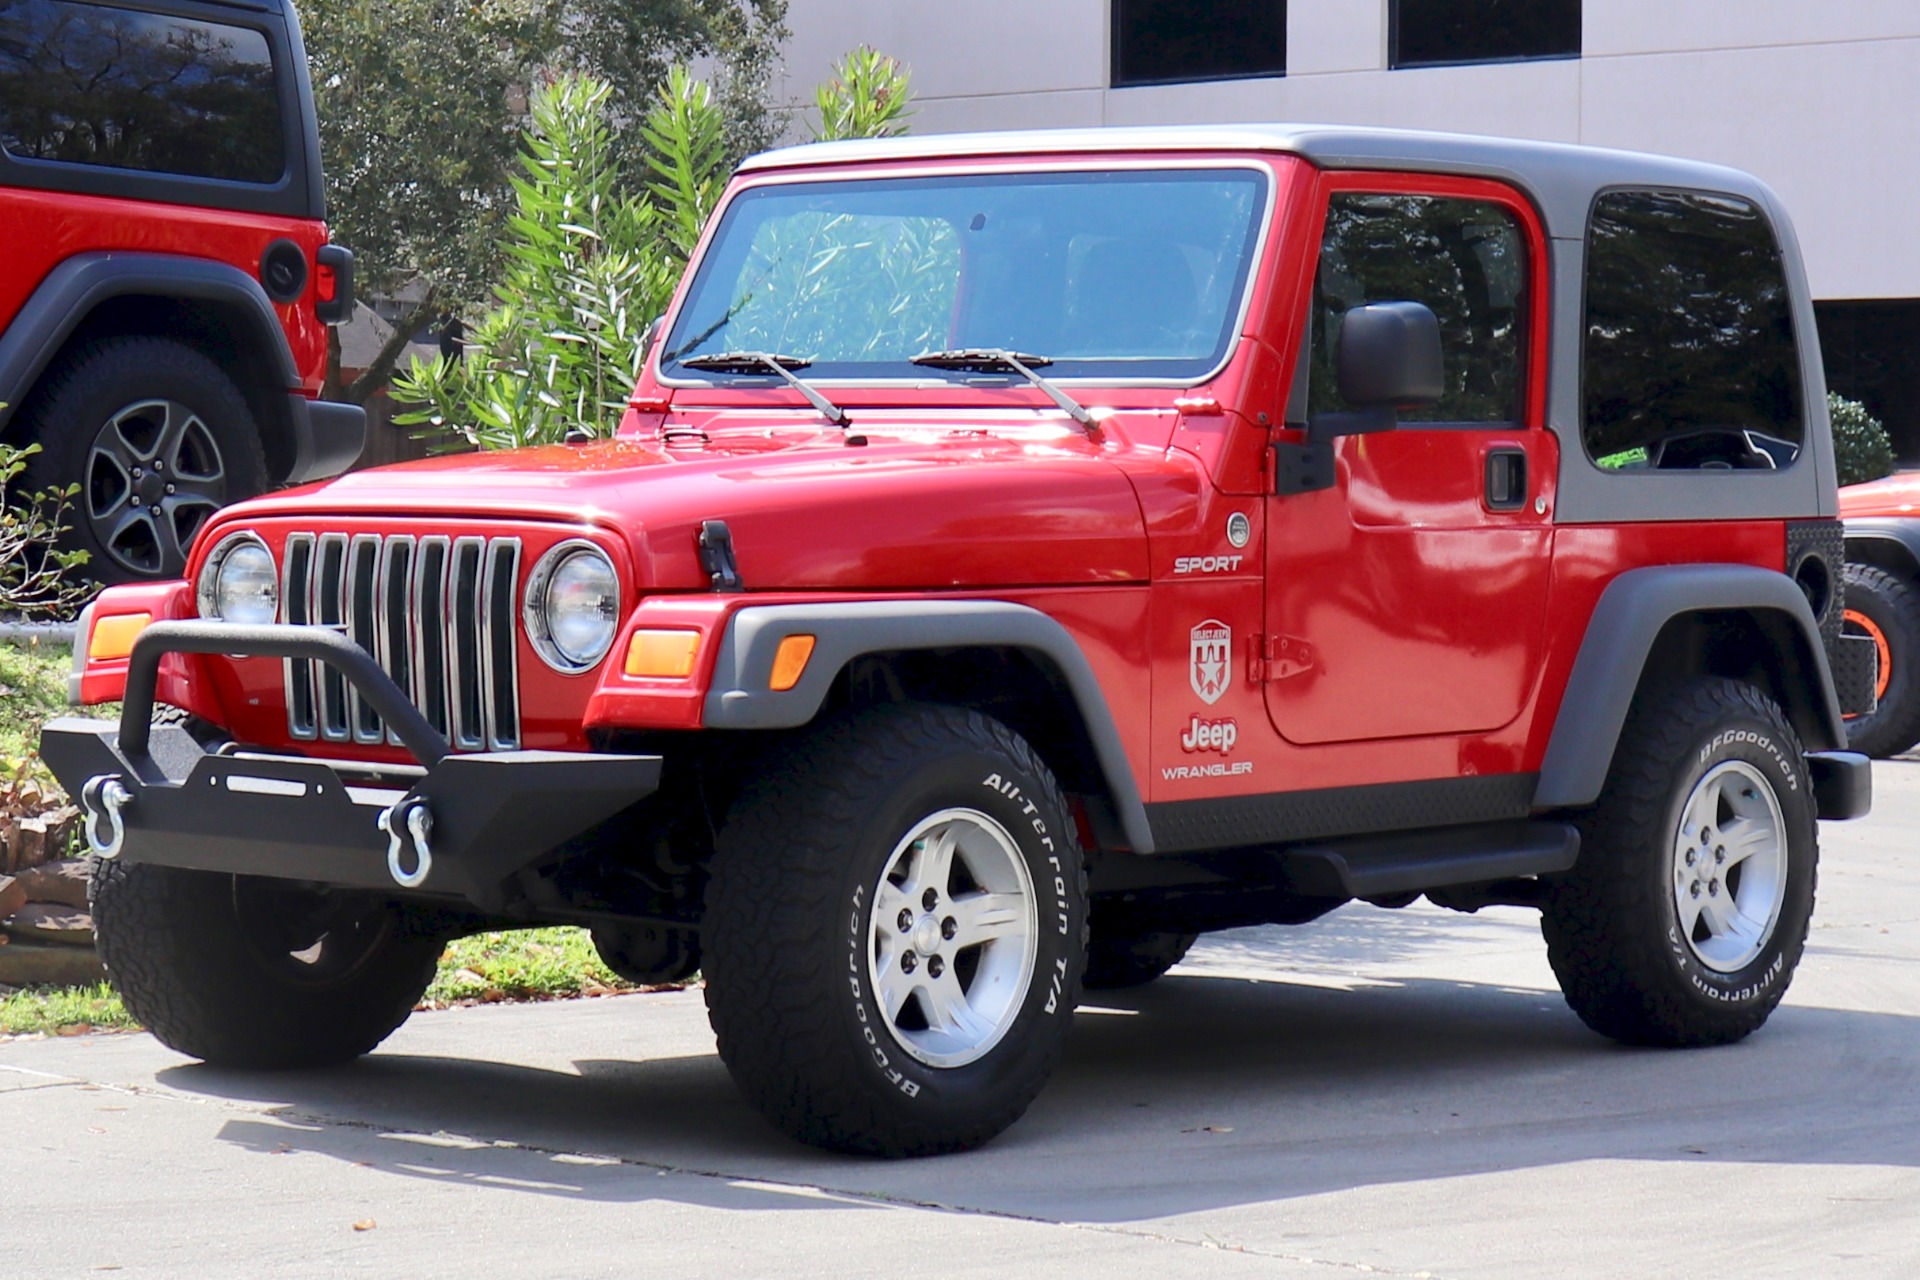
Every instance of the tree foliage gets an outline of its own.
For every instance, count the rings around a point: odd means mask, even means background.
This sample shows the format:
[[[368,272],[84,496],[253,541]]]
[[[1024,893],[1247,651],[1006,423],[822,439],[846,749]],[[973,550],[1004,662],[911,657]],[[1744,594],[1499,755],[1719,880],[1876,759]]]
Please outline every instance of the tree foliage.
[[[301,8],[320,131],[329,213],[335,239],[354,250],[361,294],[412,299],[386,346],[351,387],[339,385],[337,344],[327,394],[360,403],[383,385],[409,337],[435,318],[483,303],[502,274],[505,225],[517,206],[514,184],[530,92],[562,73],[595,73],[609,85],[605,117],[617,156],[638,154],[635,131],[672,67],[691,58],[712,58],[723,104],[722,133],[730,160],[766,144],[773,131],[764,91],[784,30],[785,0],[622,0],[592,4],[560,0],[309,0]],[[635,161],[619,164],[631,184],[646,177]]]
[[[606,436],[616,427],[643,360],[648,324],[663,312],[732,167],[725,104],[709,84],[673,67],[631,133],[640,140],[641,182],[630,184],[614,122],[615,95],[610,85],[587,75],[565,74],[535,92],[522,162],[524,174],[513,181],[514,205],[499,252],[506,263],[493,308],[469,330],[465,357],[415,360],[394,385],[399,399],[421,406],[396,416],[396,422],[444,428],[468,443],[491,449],[561,441],[573,435]],[[890,60],[858,50],[836,68],[833,92],[822,95],[823,115],[896,131],[910,94],[906,73]],[[883,76],[854,70],[877,61],[889,68]],[[888,103],[870,100],[884,90]]]
[[[815,90],[815,102],[818,118],[813,135],[817,141],[898,136],[907,132],[906,118],[911,115],[911,94],[908,70],[895,59],[863,45],[849,52],[835,69],[834,75]]]

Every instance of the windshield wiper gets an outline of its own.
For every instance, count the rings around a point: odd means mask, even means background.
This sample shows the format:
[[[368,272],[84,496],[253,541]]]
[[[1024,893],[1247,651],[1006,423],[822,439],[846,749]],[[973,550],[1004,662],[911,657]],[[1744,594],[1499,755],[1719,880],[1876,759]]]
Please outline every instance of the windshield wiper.
[[[1054,362],[1048,357],[996,348],[964,348],[923,353],[909,358],[912,364],[949,370],[982,372],[1011,371],[1027,379],[1092,434],[1098,431],[1098,423],[1090,412],[1037,372],[1036,368],[1050,365]]]
[[[752,375],[775,374],[782,378],[802,394],[810,404],[837,426],[844,428],[851,424],[848,414],[808,384],[794,375],[791,370],[807,368],[812,362],[804,358],[783,354],[760,352],[726,352],[685,358],[678,361],[682,366],[700,371]]]

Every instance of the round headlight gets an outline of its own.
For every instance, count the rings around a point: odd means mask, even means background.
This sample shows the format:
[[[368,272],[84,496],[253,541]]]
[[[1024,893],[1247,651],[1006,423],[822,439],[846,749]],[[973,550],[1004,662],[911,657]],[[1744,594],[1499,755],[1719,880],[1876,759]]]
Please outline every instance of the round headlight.
[[[200,616],[243,625],[261,625],[273,623],[277,617],[278,585],[273,557],[264,543],[254,534],[242,533],[229,536],[217,545],[201,570],[196,592]]]
[[[551,549],[538,563],[528,581],[524,618],[535,649],[549,665],[563,672],[580,672],[599,663],[611,647],[619,624],[619,587],[613,565],[604,552],[589,543],[574,540]]]

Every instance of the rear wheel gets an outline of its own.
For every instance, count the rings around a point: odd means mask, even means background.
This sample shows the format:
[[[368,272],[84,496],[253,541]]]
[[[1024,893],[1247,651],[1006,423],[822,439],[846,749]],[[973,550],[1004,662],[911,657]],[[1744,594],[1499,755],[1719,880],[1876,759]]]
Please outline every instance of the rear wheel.
[[[1920,595],[1909,581],[1871,565],[1850,563],[1845,566],[1845,630],[1850,634],[1867,636],[1875,642],[1879,660],[1876,710],[1847,720],[1849,744],[1854,749],[1879,759],[1898,754],[1920,742]]]
[[[1085,888],[1075,829],[1054,778],[1021,738],[995,720],[947,706],[882,707],[822,728],[770,764],[736,803],[715,847],[703,935],[707,1001],[721,1056],[744,1093],[775,1124],[802,1142],[895,1157],[973,1148],[1000,1133],[1023,1113],[1058,1061],[1076,1002],[1085,941]]]
[[[87,574],[107,584],[182,577],[192,538],[219,507],[266,491],[268,480],[258,425],[234,381],[208,357],[177,341],[132,335],[94,341],[63,357],[23,413],[22,438],[40,443],[42,452],[29,461],[27,489],[79,487],[69,546],[88,552]]]
[[[1802,952],[1814,900],[1817,848],[1810,782],[1800,744],[1777,705],[1750,685],[1716,677],[1695,677],[1645,688],[1636,697],[1599,802],[1580,821],[1583,843],[1576,868],[1549,881],[1542,924],[1551,963],[1570,1007],[1594,1030],[1627,1043],[1678,1046],[1721,1044],[1738,1040],[1762,1025],[1783,996]]]
[[[130,1013],[168,1047],[216,1065],[268,1069],[320,1066],[346,1061],[369,1052],[406,1019],[434,976],[442,940],[410,933],[398,911],[378,901],[306,890],[286,882],[95,859],[91,897],[99,951]]]
[[[1195,934],[1160,932],[1114,935],[1095,928],[1089,947],[1084,986],[1089,989],[1122,989],[1143,985],[1162,976],[1183,958],[1197,938]]]

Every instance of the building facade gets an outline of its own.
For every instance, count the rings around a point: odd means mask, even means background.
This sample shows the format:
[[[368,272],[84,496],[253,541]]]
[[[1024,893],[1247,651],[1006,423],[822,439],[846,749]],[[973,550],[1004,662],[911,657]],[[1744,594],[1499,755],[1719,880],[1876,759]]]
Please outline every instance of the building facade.
[[[788,95],[798,97],[844,50],[866,42],[912,67],[919,132],[1066,126],[1254,121],[1325,122],[1439,129],[1639,149],[1732,165],[1755,173],[1778,191],[1793,214],[1815,297],[1830,388],[1863,401],[1887,423],[1903,461],[1920,461],[1920,0],[1352,0],[789,0]]]

